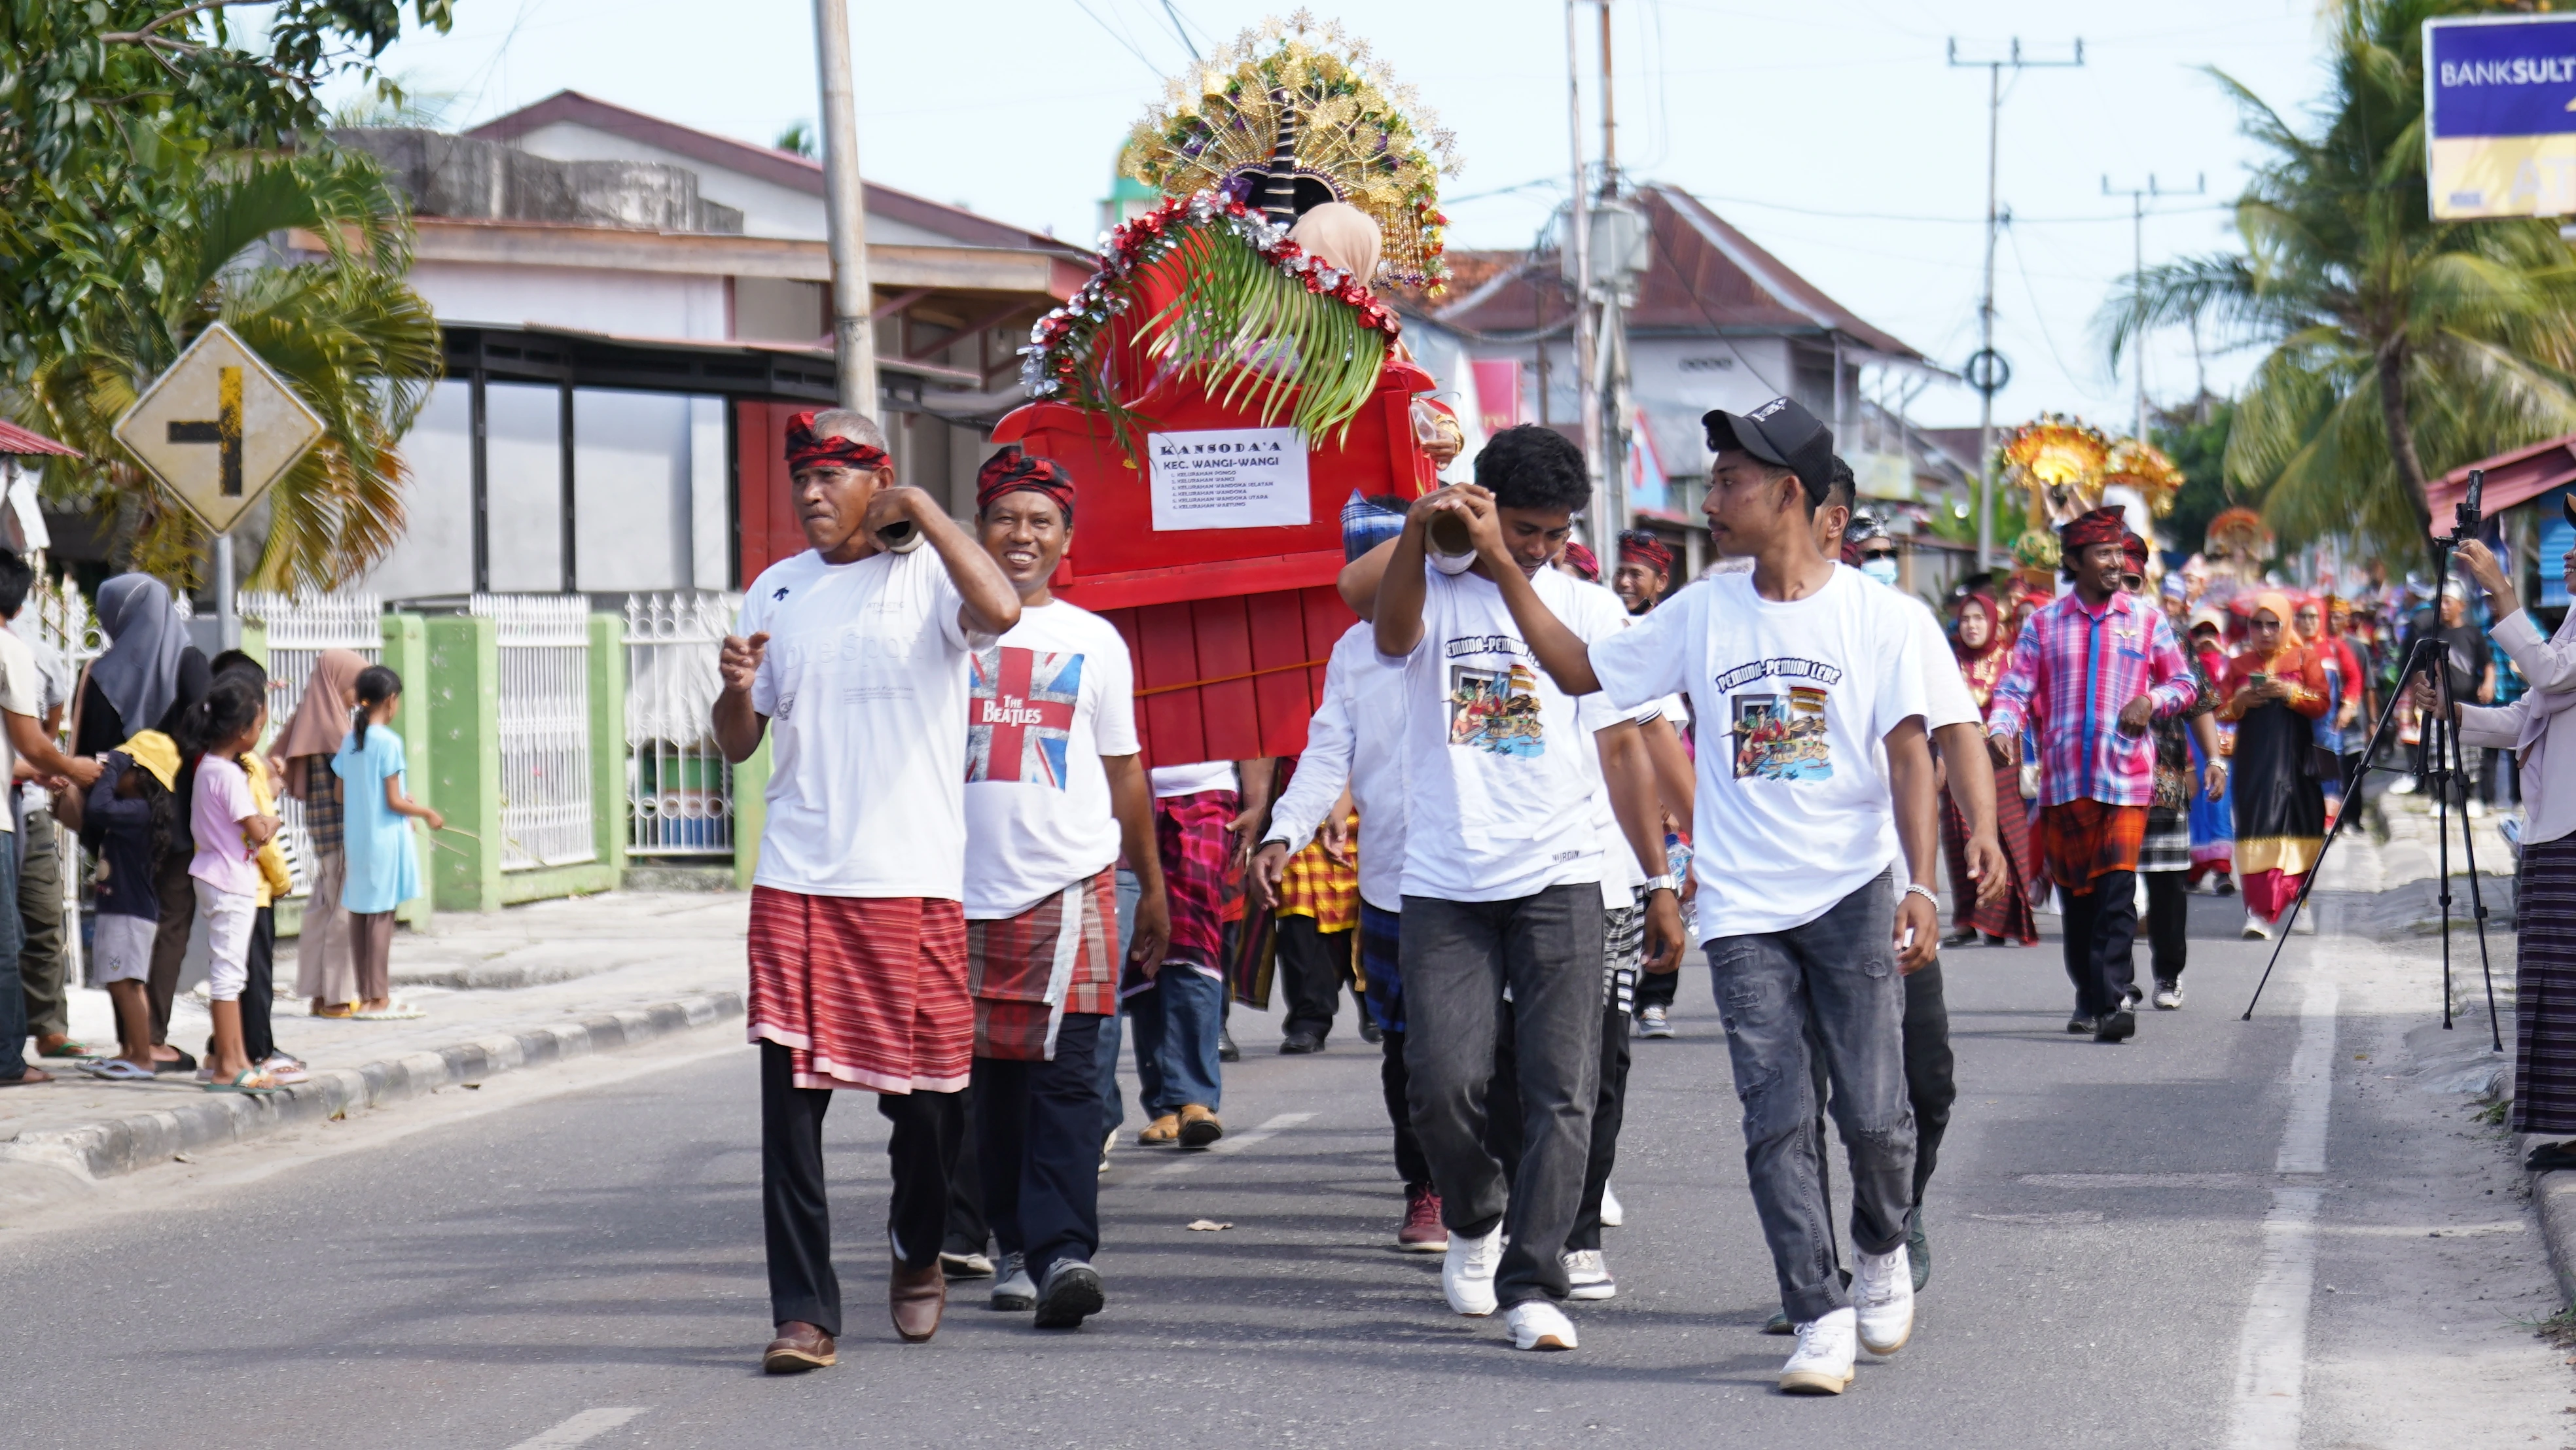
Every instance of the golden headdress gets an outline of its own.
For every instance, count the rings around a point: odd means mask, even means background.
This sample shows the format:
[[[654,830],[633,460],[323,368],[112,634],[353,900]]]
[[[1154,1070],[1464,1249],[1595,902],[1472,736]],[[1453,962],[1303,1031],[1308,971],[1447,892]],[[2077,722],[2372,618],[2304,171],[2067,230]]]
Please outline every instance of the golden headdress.
[[[1337,200],[1358,207],[1378,223],[1384,242],[1378,278],[1407,286],[1436,287],[1446,276],[1437,191],[1440,176],[1457,174],[1453,136],[1370,54],[1367,44],[1301,10],[1284,22],[1268,20],[1168,85],[1165,99],[1136,124],[1121,153],[1119,170],[1178,199],[1206,191],[1261,209],[1272,222],[1285,227],[1313,205]]]

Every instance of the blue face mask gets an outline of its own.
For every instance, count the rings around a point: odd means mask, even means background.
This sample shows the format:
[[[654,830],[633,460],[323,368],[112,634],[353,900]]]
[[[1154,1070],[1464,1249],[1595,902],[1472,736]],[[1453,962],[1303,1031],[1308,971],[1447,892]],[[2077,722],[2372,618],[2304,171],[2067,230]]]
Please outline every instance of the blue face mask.
[[[1894,556],[1880,556],[1866,560],[1859,566],[1862,573],[1879,583],[1893,587],[1898,584],[1898,563]]]

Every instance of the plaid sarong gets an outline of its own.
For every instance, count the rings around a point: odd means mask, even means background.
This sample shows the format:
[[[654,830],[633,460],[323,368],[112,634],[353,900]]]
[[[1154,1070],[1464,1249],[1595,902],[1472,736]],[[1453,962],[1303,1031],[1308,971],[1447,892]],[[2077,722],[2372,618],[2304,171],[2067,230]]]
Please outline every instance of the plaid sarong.
[[[1172,931],[1165,962],[1182,964],[1209,977],[1223,980],[1223,914],[1232,874],[1227,827],[1239,810],[1239,794],[1233,790],[1215,790],[1155,800],[1154,815],[1159,855],[1165,881]],[[1126,968],[1118,991],[1122,998],[1150,989],[1162,963]]]
[[[2576,1133],[2576,835],[2524,846],[2515,899],[2517,934],[2515,1061],[2509,1127],[2516,1132],[2561,1135]]]
[[[750,1041],[773,1041],[791,1049],[794,1086],[815,1089],[855,1089],[894,1094],[961,1091],[970,1081],[974,1018],[966,984],[966,932],[960,902],[929,898],[851,898],[815,896],[755,885],[752,894],[747,940],[750,972],[747,1031]]]
[[[305,837],[318,855],[342,851],[344,812],[342,782],[331,767],[331,758],[319,755],[307,755],[289,763],[288,770],[295,770],[300,762],[304,771],[303,818]]]
[[[2136,870],[2146,828],[2147,807],[2111,805],[2086,798],[2042,808],[2038,823],[2039,846],[2052,878],[2063,890],[2089,893],[2091,879],[2102,874]]]
[[[1353,813],[1351,845],[1345,861],[1336,862],[1325,852],[1320,836],[1290,857],[1286,864],[1280,903],[1275,912],[1278,916],[1306,916],[1314,919],[1320,932],[1348,931],[1356,924],[1358,900],[1357,852],[1357,815]]]
[[[2192,865],[2190,823],[2187,811],[2151,808],[2137,867],[2140,872],[2187,872]]]
[[[1061,1019],[1068,1014],[1108,1015],[1116,1012],[1117,966],[1113,949],[1117,911],[1114,867],[1103,870],[1011,918],[967,923],[967,983],[974,1007],[973,1053],[978,1058],[1018,1061],[1052,1061]]]

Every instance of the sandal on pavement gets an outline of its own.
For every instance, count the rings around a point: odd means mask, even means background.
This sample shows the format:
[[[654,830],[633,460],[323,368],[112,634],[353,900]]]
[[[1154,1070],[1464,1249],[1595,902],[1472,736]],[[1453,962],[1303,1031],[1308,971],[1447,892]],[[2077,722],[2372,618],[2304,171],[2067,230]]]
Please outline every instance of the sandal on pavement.
[[[310,1011],[309,1016],[330,1019],[347,1019],[356,1015],[356,1005],[348,1003],[333,1003]]]
[[[306,1064],[290,1056],[279,1053],[257,1064],[257,1069],[281,1085],[296,1085],[310,1080]]]
[[[256,1068],[247,1068],[227,1082],[207,1082],[202,1089],[209,1092],[227,1092],[258,1095],[283,1091],[282,1086],[271,1077]]]
[[[2539,1144],[2529,1152],[2524,1165],[2528,1171],[2539,1172],[2562,1171],[2576,1169],[2576,1141]]]
[[[351,1014],[353,1020],[366,1021],[388,1021],[423,1019],[427,1015],[422,1008],[408,1002],[396,1001],[386,1009],[371,1011],[357,1011]]]
[[[96,1048],[77,1040],[67,1039],[50,1048],[39,1048],[39,1056],[50,1059],[92,1059],[111,1055],[106,1049]]]
[[[180,1049],[176,1057],[164,1060],[156,1059],[153,1065],[153,1071],[160,1074],[183,1073],[193,1073],[199,1069],[198,1060]]]
[[[109,1081],[130,1082],[151,1082],[156,1080],[156,1074],[118,1056],[85,1064],[82,1070],[93,1078]]]
[[[0,1078],[0,1089],[12,1087],[38,1085],[56,1080],[51,1074],[40,1068],[30,1065],[25,1068],[21,1076],[14,1078]]]

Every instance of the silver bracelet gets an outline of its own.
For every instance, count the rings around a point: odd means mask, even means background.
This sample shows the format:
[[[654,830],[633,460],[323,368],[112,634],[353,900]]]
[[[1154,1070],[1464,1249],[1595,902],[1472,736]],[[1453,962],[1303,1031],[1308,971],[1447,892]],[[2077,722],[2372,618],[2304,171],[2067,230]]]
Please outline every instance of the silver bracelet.
[[[1931,902],[1937,913],[1940,903],[1939,895],[1933,889],[1910,881],[1905,888],[1905,895],[1920,894]]]

